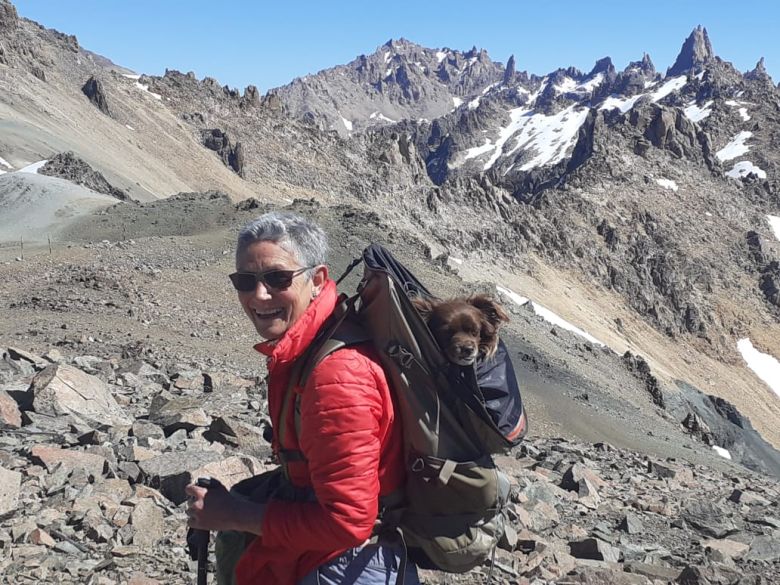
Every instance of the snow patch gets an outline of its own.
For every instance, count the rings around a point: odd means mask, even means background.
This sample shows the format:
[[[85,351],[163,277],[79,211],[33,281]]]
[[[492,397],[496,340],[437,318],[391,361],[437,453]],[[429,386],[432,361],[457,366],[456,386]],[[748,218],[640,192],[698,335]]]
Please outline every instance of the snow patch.
[[[341,119],[344,125],[349,132],[352,132],[353,126],[353,122],[341,116]]]
[[[749,338],[742,338],[737,343],[738,349],[750,369],[763,381],[780,397],[780,362],[775,357],[760,352],[754,348]]]
[[[603,347],[605,344],[557,315],[548,309],[532,301],[531,302],[532,307],[535,313],[554,325],[572,332],[586,339],[592,343]]]
[[[494,153],[484,166],[483,171],[489,170],[502,154],[502,150],[504,145],[509,139],[513,135],[524,127],[527,122],[527,116],[533,111],[521,107],[509,110],[510,122],[507,126],[500,129],[498,139],[493,147]],[[478,154],[473,154],[473,156],[467,156],[466,160]],[[490,150],[490,148],[479,153],[486,152]]]
[[[576,89],[578,85],[576,81],[566,76],[562,81],[562,82],[554,87],[557,93],[567,93],[572,92]]]
[[[635,104],[644,94],[639,95],[626,98],[621,98],[614,96],[607,97],[599,108],[600,110],[609,109],[619,109],[621,113],[625,113],[632,109]]]
[[[536,156],[521,166],[520,171],[526,171],[539,166],[556,164],[562,160],[570,147],[574,145],[579,129],[587,117],[588,109],[575,110],[573,105],[552,116],[547,116],[543,114],[535,114],[526,118],[526,123],[520,128],[521,132],[516,145],[507,155],[511,155],[520,149],[536,151]]]
[[[392,53],[388,51],[389,52],[384,53],[384,62],[385,64],[389,62],[390,61],[392,57]]]
[[[477,157],[494,149],[495,147],[490,139],[486,139],[485,144],[481,146],[471,148],[467,150],[464,154],[464,161],[473,158]]]
[[[521,171],[549,164],[555,164],[562,160],[575,140],[579,129],[587,117],[588,109],[575,110],[575,104],[553,116],[547,116],[522,107],[509,110],[510,123],[499,130],[499,136],[494,144],[489,139],[481,146],[471,148],[464,152],[463,157],[450,168],[455,168],[464,162],[492,151],[492,155],[483,167],[483,171],[489,170],[502,155],[504,146],[511,138],[519,133],[513,147],[505,154],[509,156],[522,149],[534,153],[534,157],[522,165]]]
[[[775,236],[780,241],[780,216],[767,215],[769,225]]]
[[[448,258],[455,263],[459,265],[463,265],[463,261],[464,260],[453,257]]]
[[[445,52],[441,51],[437,51],[436,53],[436,57],[439,64],[440,63],[447,57],[447,54]]]
[[[375,111],[369,115],[369,119],[376,119],[393,123],[397,121],[387,117],[380,112],[379,111]]]
[[[668,179],[662,178],[655,181],[663,188],[671,190],[675,192],[678,191],[678,186],[675,181]]]
[[[577,88],[583,90],[587,92],[591,91],[597,87],[603,82],[604,78],[604,73],[599,73],[590,80],[579,85]]]
[[[452,97],[454,108],[457,109],[463,102],[462,98],[458,97]]]
[[[656,91],[650,94],[653,102],[659,101],[660,100],[674,92],[679,90],[685,86],[687,82],[687,76],[678,76],[666,82]]]
[[[742,161],[735,164],[731,170],[725,173],[728,176],[737,179],[742,179],[752,173],[756,175],[760,179],[767,179],[767,173],[749,161]]]
[[[712,448],[717,454],[726,459],[727,459],[731,460],[732,458],[730,453],[727,449],[717,446],[713,445]]]
[[[141,75],[135,74],[122,74],[123,76],[124,77],[132,80],[136,80],[140,79]]]
[[[563,329],[570,331],[596,345],[605,346],[605,344],[562,318],[545,307],[526,298],[503,286],[497,285],[496,287],[497,291],[505,295],[512,301],[521,306],[529,303],[535,314],[541,317],[548,322]]]
[[[12,165],[6,161],[6,160],[1,157],[0,158],[0,165],[2,165],[8,168],[9,169],[13,169]]]
[[[6,172],[8,171],[0,170],[0,171],[0,175],[8,173]]]
[[[746,131],[742,131],[737,135],[725,147],[717,152],[716,155],[719,160],[724,161],[730,160],[749,152],[749,147],[744,143],[752,136],[752,132]]]
[[[727,100],[723,103],[732,107],[738,107],[738,112],[741,117],[743,121],[748,121],[752,118],[748,113],[746,107],[740,107],[738,106],[755,105],[745,102],[741,102],[734,100]]]
[[[707,117],[711,114],[711,107],[713,103],[712,99],[700,107],[695,102],[691,102],[688,106],[684,108],[684,114],[693,122],[699,122]]]
[[[38,174],[39,169],[43,167],[48,161],[48,159],[33,163],[22,168],[17,171],[18,172],[23,173]]]
[[[625,113],[631,109],[640,98],[648,96],[652,102],[656,102],[660,100],[674,92],[679,90],[686,85],[687,80],[687,76],[678,76],[667,81],[659,88],[653,92],[648,94],[642,94],[626,98],[622,98],[615,96],[610,96],[604,100],[599,109],[612,109],[616,108],[620,109],[621,113]],[[655,84],[651,84],[649,87]]]
[[[470,110],[474,110],[478,108],[480,104],[480,97],[477,97],[469,102],[466,107]]]
[[[518,305],[521,306],[525,305],[529,300],[529,299],[518,294],[511,290],[500,285],[496,285],[496,290],[500,293],[508,297],[512,301]]]
[[[135,86],[144,92],[148,94],[154,98],[158,100],[159,100],[163,99],[161,95],[150,91],[148,85],[141,84],[140,82],[136,81]]]

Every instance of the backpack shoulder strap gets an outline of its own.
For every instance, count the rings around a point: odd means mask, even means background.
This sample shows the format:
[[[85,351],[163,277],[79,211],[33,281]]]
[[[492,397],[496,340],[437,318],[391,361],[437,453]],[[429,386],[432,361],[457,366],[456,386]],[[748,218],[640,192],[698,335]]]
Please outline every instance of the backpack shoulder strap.
[[[283,400],[279,432],[280,445],[284,445],[288,430],[286,422],[290,407],[294,409],[294,429],[296,437],[300,436],[301,423],[300,416],[300,394],[295,393],[294,389],[299,386],[304,386],[317,365],[328,356],[341,348],[366,342],[371,340],[369,333],[357,322],[355,306],[358,296],[350,297],[342,296],[331,317],[309,348],[296,362],[292,369]],[[279,457],[287,478],[287,463],[291,461],[306,461],[301,451],[280,450]]]
[[[344,301],[337,311],[344,311],[331,331],[306,355],[298,376],[298,385],[305,385],[316,366],[329,355],[344,347],[360,344],[371,340],[370,334],[357,322],[353,298]]]

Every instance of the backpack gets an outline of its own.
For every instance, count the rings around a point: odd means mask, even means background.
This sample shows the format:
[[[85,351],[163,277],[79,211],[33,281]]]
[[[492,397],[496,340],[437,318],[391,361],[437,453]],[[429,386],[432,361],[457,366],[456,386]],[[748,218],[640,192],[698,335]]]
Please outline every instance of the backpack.
[[[344,346],[372,342],[379,354],[402,420],[406,478],[402,494],[392,494],[380,503],[379,532],[399,531],[412,559],[421,567],[459,573],[468,571],[491,557],[504,530],[503,510],[509,495],[509,479],[495,467],[491,454],[503,452],[520,443],[527,430],[527,422],[512,364],[503,341],[492,359],[473,368],[450,363],[411,302],[410,296],[433,296],[390,252],[372,243],[336,283],[340,283],[357,264],[364,263],[364,275],[353,297],[341,296],[339,305],[296,367],[285,396],[283,408],[296,408],[295,427],[300,426],[294,386],[303,385],[320,360]],[[281,440],[290,429],[279,428]]]

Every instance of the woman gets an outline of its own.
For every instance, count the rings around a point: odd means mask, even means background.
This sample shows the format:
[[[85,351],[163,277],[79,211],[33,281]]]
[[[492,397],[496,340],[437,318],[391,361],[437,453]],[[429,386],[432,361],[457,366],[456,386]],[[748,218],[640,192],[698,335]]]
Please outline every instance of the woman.
[[[327,276],[327,237],[320,227],[293,213],[273,212],[252,221],[239,233],[236,254],[236,272],[230,276],[242,307],[263,341],[254,347],[269,359],[268,405],[274,430],[286,425],[284,446],[275,432],[272,445],[275,453],[301,452],[304,460],[288,461],[289,483],[312,494],[306,501],[272,501],[265,505],[240,499],[223,489],[187,486],[189,526],[199,529],[244,531],[257,536],[240,560],[236,573],[238,584],[271,583],[281,585],[329,583],[371,584],[395,582],[401,551],[396,547],[386,544],[365,544],[373,532],[381,498],[402,487],[404,471],[400,420],[396,419],[390,389],[378,359],[370,345],[351,346],[334,352],[317,365],[303,387],[293,388],[300,396],[299,428],[295,427],[294,408],[284,409],[282,404],[296,359],[302,356],[337,305],[336,284]],[[418,584],[415,567],[409,562],[404,579],[405,584]]]

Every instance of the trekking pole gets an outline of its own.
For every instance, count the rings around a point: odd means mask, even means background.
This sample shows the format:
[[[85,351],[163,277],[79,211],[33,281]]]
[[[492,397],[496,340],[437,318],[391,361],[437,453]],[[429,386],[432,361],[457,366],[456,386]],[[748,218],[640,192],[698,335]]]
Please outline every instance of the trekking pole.
[[[209,530],[202,530],[190,529],[187,536],[188,551],[191,559],[196,560],[198,564],[197,571],[197,585],[207,585],[208,563],[208,549],[210,534]],[[197,480],[196,485],[208,489],[221,486],[220,482],[214,478],[202,477]]]

